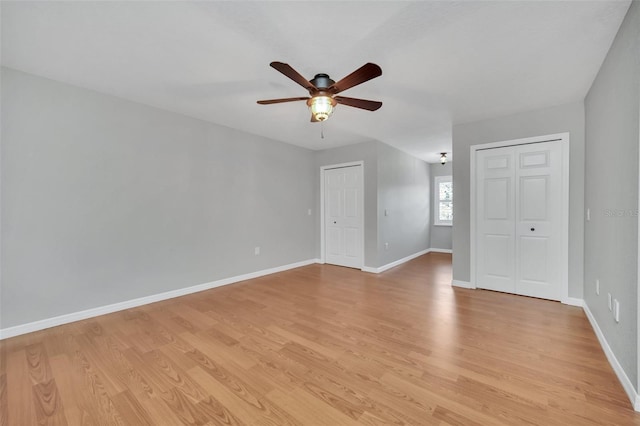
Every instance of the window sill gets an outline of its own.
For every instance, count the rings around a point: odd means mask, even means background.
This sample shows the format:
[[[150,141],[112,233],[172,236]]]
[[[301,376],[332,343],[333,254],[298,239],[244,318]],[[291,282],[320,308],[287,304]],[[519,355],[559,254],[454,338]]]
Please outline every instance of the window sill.
[[[438,223],[434,223],[434,226],[439,226],[452,227],[452,224]]]

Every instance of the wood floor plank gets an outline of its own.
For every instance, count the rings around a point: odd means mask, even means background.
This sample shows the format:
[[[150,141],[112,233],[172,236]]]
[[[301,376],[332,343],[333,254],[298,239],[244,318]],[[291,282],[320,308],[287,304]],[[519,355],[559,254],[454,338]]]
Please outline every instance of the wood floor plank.
[[[39,425],[57,425],[64,426],[68,424],[63,405],[56,384],[55,379],[52,379],[47,382],[42,382],[38,383],[32,387],[34,396],[36,418]]]
[[[316,264],[0,341],[0,426],[61,425],[297,425],[418,425],[524,425],[559,426],[640,425],[640,414],[634,412],[582,309],[554,302],[487,291],[451,288],[451,254],[430,253],[377,275],[347,268]]]
[[[48,382],[53,379],[51,372],[47,354],[43,344],[28,345],[25,349],[28,366],[32,384],[34,385]]]
[[[178,388],[169,389],[171,390],[162,396],[165,403],[173,412],[183,425],[201,425],[207,422],[207,415],[195,405],[191,398],[184,394],[182,390]]]
[[[440,420],[444,421],[447,425],[456,426],[484,426],[483,424],[477,422],[472,419],[465,417],[455,412],[441,406],[437,406],[433,413],[433,417]]]
[[[273,401],[296,418],[298,423],[306,425],[329,426],[341,425],[344,426],[356,425],[357,421],[340,411],[327,406],[320,400],[304,393],[285,394],[278,390],[274,390],[268,395],[269,399]]]
[[[131,365],[133,369],[140,378],[141,382],[145,384],[144,391],[142,395],[143,399],[155,398],[161,401],[170,397],[170,393],[174,386],[174,382],[168,374],[148,359],[135,348],[129,348],[124,352],[124,356]],[[203,396],[201,392],[195,391],[197,395]],[[182,381],[182,377],[178,377],[177,380]]]
[[[164,386],[170,389],[179,389],[184,396],[188,397],[192,402],[196,403],[205,399],[207,394],[183,369],[178,366],[160,350],[156,350],[143,354],[142,356],[148,370],[154,370],[157,374],[156,376],[157,380],[162,381]]]
[[[510,413],[515,417],[512,419],[504,419],[499,415],[492,413],[487,413],[484,408],[479,403],[478,407],[470,407],[455,400],[440,395],[441,388],[424,388],[394,374],[388,373],[383,376],[381,381],[384,385],[389,387],[388,393],[396,394],[407,409],[413,409],[413,411],[420,409],[425,412],[422,418],[429,418],[432,424],[440,423],[434,415],[437,408],[443,406],[458,414],[462,417],[468,417],[487,425],[510,424],[523,424],[517,416],[520,414],[516,412]],[[501,405],[493,406],[497,410],[502,410]]]
[[[164,399],[159,396],[154,394],[151,397],[139,400],[141,405],[145,410],[151,420],[153,425],[182,425],[186,424],[175,412],[169,405],[165,403]]]
[[[151,387],[142,375],[141,372],[132,365],[127,358],[125,352],[131,348],[117,332],[107,336],[94,340],[94,344],[101,353],[104,362],[108,364],[112,372],[110,375],[111,379],[116,383],[115,388],[114,395],[127,391],[141,397],[148,396],[152,393]]]
[[[153,426],[154,423],[140,402],[128,389],[112,397],[114,404],[119,413],[126,419],[128,423],[142,426],[144,425]]]
[[[89,360],[82,352],[78,350],[72,355],[71,360],[70,375],[73,380],[73,386],[77,391],[76,395],[81,394],[77,397],[83,410],[82,418],[93,418],[97,424],[105,424],[122,425],[126,423],[120,416],[111,398],[104,385],[101,372],[95,369]]]
[[[271,390],[273,386],[268,380],[264,380],[261,376],[251,377],[248,373],[248,369],[244,369],[242,359],[248,357],[242,353],[238,362],[233,353],[229,353],[226,346],[219,342],[214,341],[206,335],[192,336],[185,335],[182,337],[192,345],[193,350],[186,353],[187,357],[209,371],[222,373],[218,377],[230,378],[252,384],[254,389],[261,394],[263,394]],[[249,366],[255,365],[253,359]]]
[[[296,425],[301,424],[287,411],[273,403],[244,384],[228,376],[213,365],[209,364],[208,367],[196,367],[189,371],[194,378],[203,388],[208,389],[233,413],[239,416],[244,423],[251,424]]]
[[[77,359],[82,359],[86,366],[90,366],[90,368],[93,372],[99,378],[101,386],[107,394],[112,396],[117,394],[126,390],[126,385],[120,381],[117,374],[114,374],[114,363],[110,355],[110,352],[104,349],[97,339],[93,339],[83,334],[76,338],[79,349],[76,353]]]
[[[197,407],[206,417],[211,425],[222,425],[239,426],[244,424],[225,406],[210,396],[208,398],[197,403]]]
[[[53,376],[56,377],[56,383],[62,403],[65,409],[65,415],[69,424],[73,425],[98,424],[92,413],[94,409],[83,387],[75,385],[78,383],[78,375],[74,370],[67,355],[60,354],[50,358],[50,365]]]
[[[0,374],[0,426],[8,426],[8,415],[9,407],[8,409],[7,388],[7,381],[6,374],[2,373],[4,374]]]
[[[35,404],[34,404],[31,378],[29,371],[26,352],[23,346],[19,346],[21,349],[8,353],[7,360],[6,386],[7,402],[7,416],[9,425],[30,425],[36,423],[35,414]]]

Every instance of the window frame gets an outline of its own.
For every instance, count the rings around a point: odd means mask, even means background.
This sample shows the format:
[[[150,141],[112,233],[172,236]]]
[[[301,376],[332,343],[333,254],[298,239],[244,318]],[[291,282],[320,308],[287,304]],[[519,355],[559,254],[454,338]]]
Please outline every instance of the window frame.
[[[433,222],[434,226],[452,226],[452,220],[448,221],[439,219],[440,215],[440,203],[446,200],[441,200],[439,196],[440,192],[439,188],[441,183],[451,182],[453,184],[452,175],[443,175],[441,176],[434,176],[434,194],[433,198],[434,202],[434,218]],[[451,199],[452,207],[453,211],[453,199]]]

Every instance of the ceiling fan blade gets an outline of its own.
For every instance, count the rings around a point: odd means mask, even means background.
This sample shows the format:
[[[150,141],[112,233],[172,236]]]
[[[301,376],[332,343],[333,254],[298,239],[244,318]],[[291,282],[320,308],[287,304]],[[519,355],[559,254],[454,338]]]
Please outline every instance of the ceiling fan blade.
[[[285,63],[275,61],[270,63],[270,66],[283,74],[309,91],[318,89],[315,86],[301,75],[289,65]]]
[[[378,109],[382,106],[382,102],[354,98],[338,96],[335,96],[334,99],[340,104],[367,110],[374,111]]]
[[[280,103],[298,101],[304,100],[308,100],[310,98],[308,97],[295,97],[293,98],[282,98],[278,99],[262,100],[257,101],[258,104],[264,105]]]
[[[332,85],[333,93],[336,94],[355,86],[382,75],[382,69],[377,65],[372,63],[368,63]]]

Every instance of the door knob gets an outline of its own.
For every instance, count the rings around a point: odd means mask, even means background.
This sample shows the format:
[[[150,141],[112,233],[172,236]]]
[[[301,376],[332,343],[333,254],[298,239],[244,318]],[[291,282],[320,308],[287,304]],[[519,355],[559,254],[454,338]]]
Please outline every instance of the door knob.
[[[336,224],[338,222],[334,221],[333,223]]]
[[[533,227],[529,229],[532,231],[535,231],[535,228]]]

